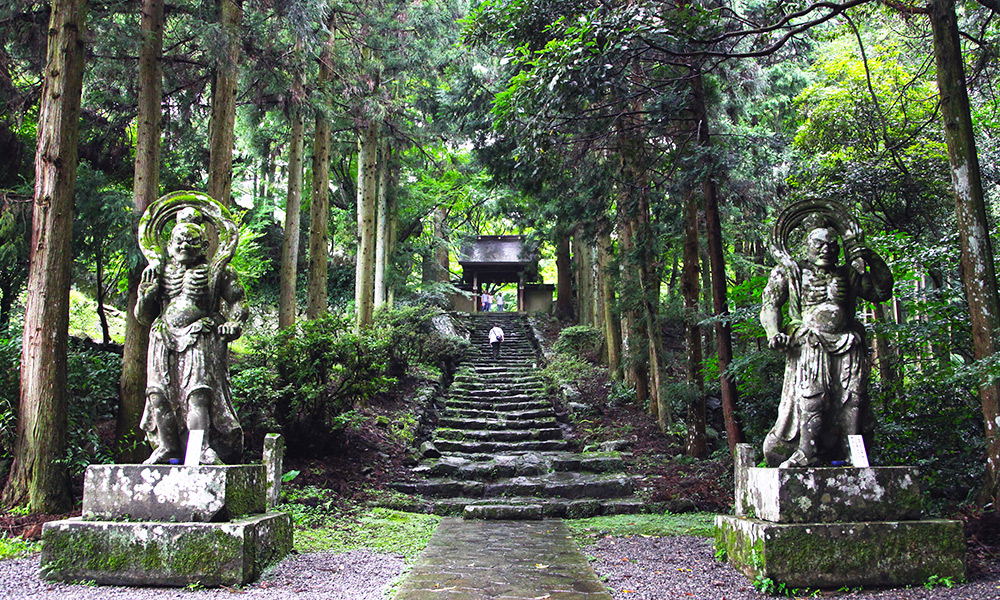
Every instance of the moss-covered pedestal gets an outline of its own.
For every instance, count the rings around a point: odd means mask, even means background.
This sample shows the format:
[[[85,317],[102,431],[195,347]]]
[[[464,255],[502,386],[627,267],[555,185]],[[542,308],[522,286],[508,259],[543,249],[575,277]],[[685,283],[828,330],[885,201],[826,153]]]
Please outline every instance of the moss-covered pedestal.
[[[292,530],[289,516],[283,513],[265,513],[265,471],[263,465],[202,466],[97,465],[89,467],[84,488],[84,517],[46,523],[43,528],[42,577],[49,580],[84,581],[115,585],[180,586],[195,584],[205,586],[242,585],[257,579],[266,567],[277,562],[292,550]]]
[[[908,467],[767,469],[755,467],[753,447],[743,444],[738,447],[736,466],[736,516],[717,515],[715,545],[728,561],[751,578],[766,577],[790,587],[895,586],[923,584],[933,576],[960,580],[965,574],[964,536],[960,520],[921,520],[916,470]]]

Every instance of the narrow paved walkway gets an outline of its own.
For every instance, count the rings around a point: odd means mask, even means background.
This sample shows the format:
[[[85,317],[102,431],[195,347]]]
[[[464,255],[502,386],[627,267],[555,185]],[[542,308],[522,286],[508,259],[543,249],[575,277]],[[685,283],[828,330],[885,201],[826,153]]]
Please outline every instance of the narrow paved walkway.
[[[449,518],[441,522],[424,551],[402,584],[394,600],[608,600],[612,598],[574,542],[566,525],[560,520],[528,521],[484,521]]]

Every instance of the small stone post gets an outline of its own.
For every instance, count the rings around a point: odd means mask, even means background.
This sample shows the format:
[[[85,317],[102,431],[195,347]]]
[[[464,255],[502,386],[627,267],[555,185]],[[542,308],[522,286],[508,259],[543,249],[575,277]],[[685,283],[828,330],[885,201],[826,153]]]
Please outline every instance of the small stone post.
[[[283,435],[272,433],[265,436],[263,451],[263,461],[266,472],[266,500],[269,510],[279,502],[283,471],[284,444]]]
[[[736,516],[746,516],[745,502],[748,489],[748,470],[756,465],[756,449],[750,444],[742,443],[736,445],[736,451],[734,463],[735,507],[735,512]]]

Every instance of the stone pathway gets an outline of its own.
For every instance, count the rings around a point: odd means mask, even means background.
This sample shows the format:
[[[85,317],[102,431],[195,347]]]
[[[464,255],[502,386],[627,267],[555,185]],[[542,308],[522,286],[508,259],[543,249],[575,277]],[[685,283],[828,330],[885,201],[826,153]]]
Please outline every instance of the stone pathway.
[[[574,443],[565,438],[536,367],[539,360],[524,317],[516,313],[490,313],[469,316],[472,343],[477,352],[458,372],[446,398],[433,439],[434,451],[425,453],[423,462],[412,470],[414,480],[392,484],[396,490],[417,497],[420,505],[409,508],[445,515],[463,514],[466,518],[499,519],[540,519],[544,517],[583,517],[601,514],[634,513],[650,509],[647,503],[634,497],[635,479],[624,472],[624,456],[615,452],[575,452]],[[486,335],[493,322],[500,323],[505,333],[500,360],[494,360]]]
[[[560,520],[526,521],[485,521],[448,518],[442,521],[401,586],[394,600],[611,600],[611,596],[577,547],[564,523]]]

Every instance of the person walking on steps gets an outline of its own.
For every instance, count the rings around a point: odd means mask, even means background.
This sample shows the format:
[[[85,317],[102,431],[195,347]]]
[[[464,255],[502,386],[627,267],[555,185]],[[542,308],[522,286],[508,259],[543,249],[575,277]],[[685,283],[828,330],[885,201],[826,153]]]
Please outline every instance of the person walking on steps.
[[[503,331],[497,323],[493,323],[493,327],[489,330],[489,341],[492,347],[493,357],[494,360],[499,358],[500,354],[500,346],[503,341],[504,337]]]

